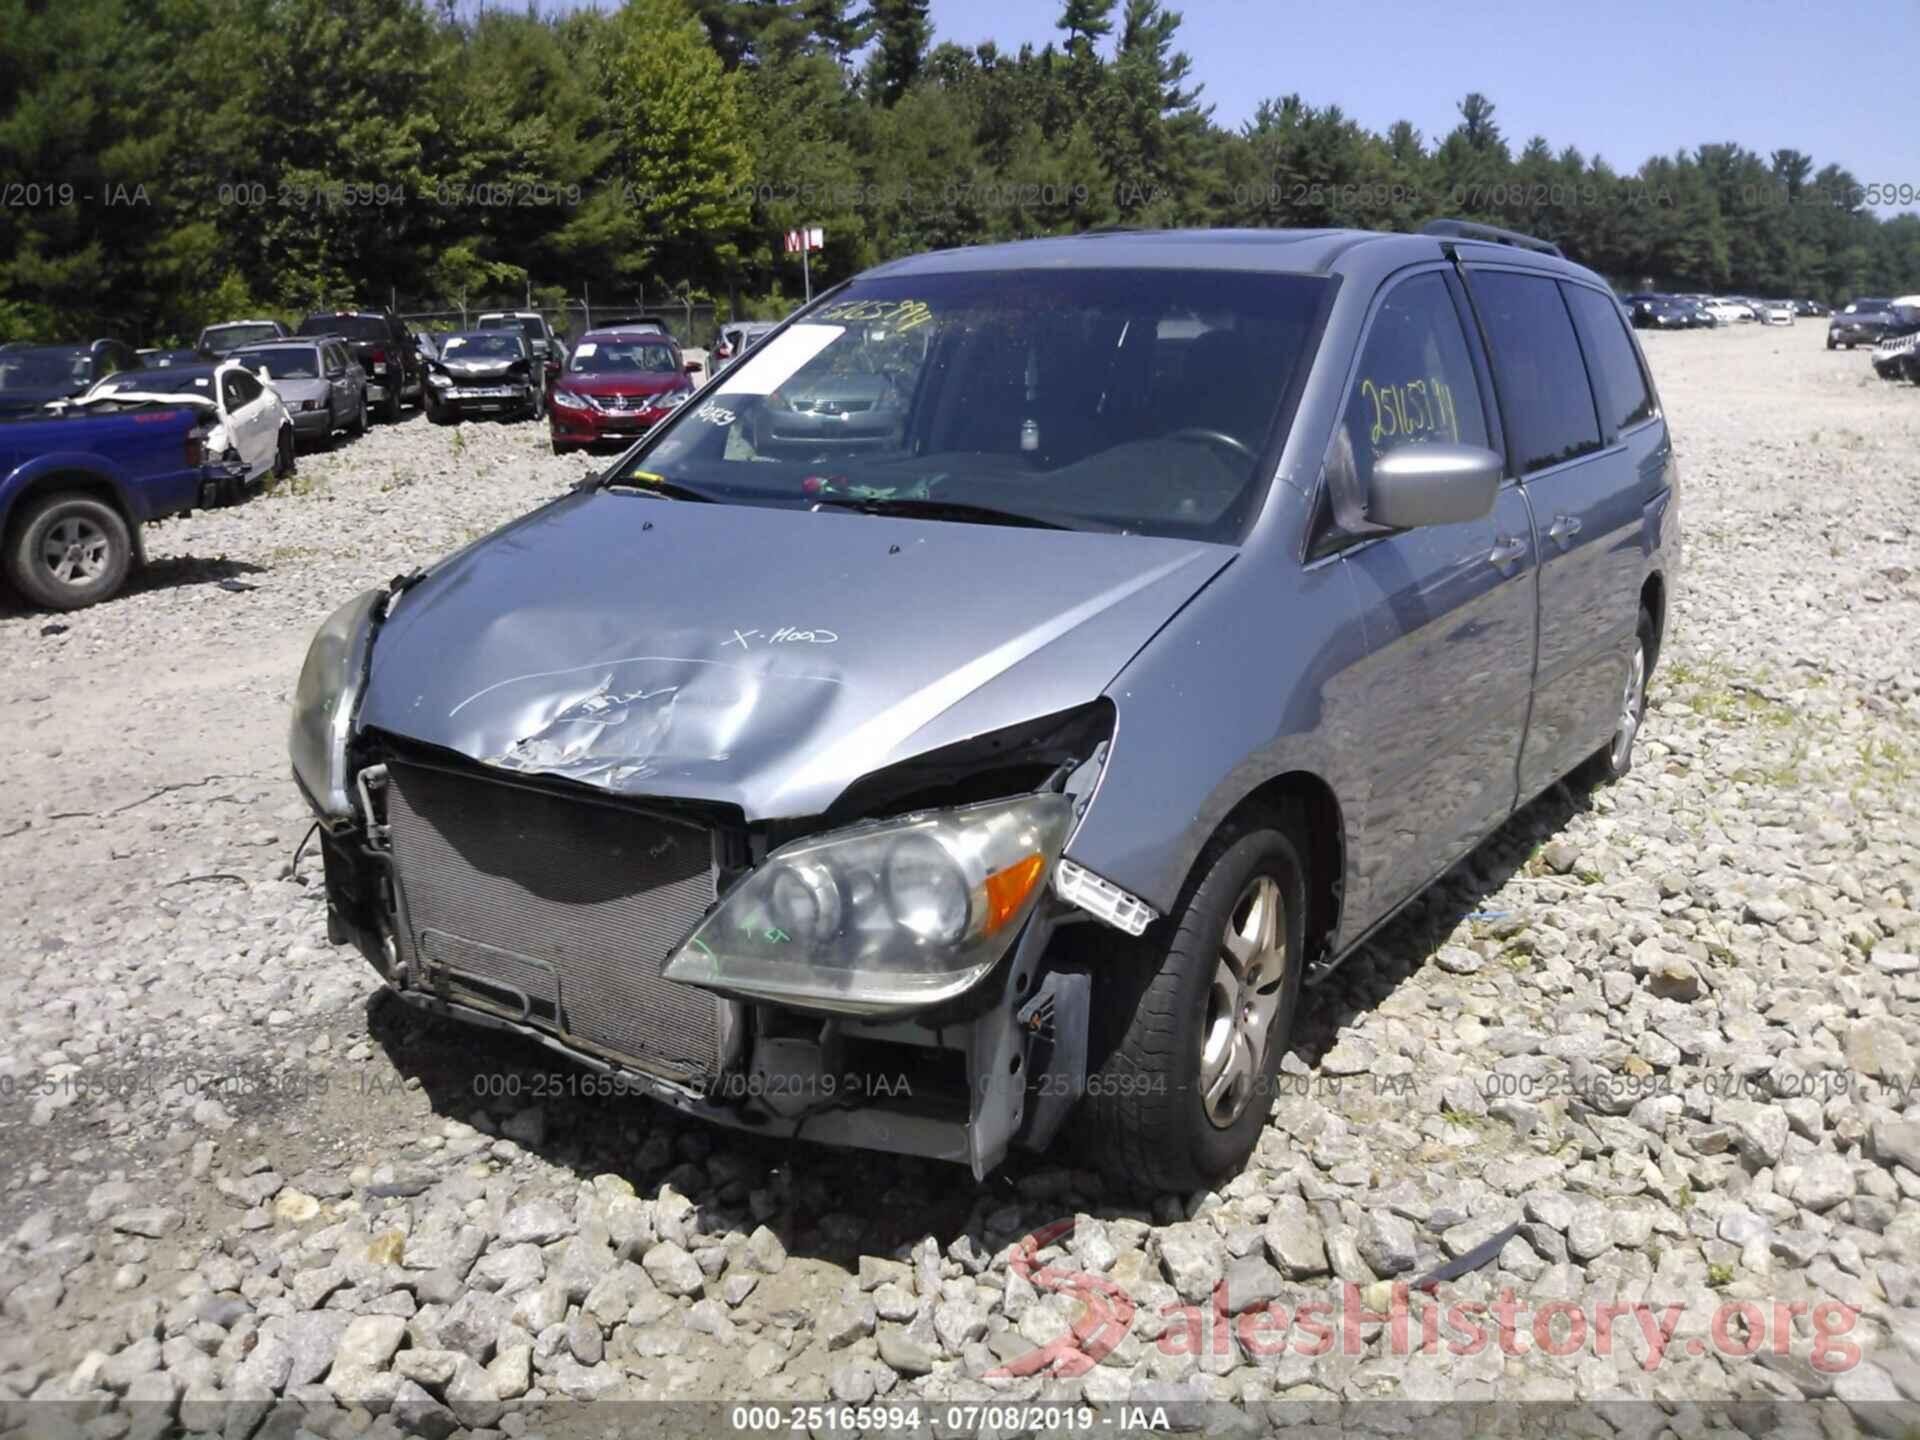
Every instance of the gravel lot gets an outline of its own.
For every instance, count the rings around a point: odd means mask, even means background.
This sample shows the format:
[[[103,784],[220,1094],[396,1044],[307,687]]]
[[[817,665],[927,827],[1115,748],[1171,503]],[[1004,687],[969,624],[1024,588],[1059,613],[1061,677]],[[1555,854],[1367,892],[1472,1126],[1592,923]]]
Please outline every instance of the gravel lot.
[[[1662,1401],[1586,1412],[1584,1434],[1902,1432],[1920,1381],[1920,390],[1876,382],[1863,356],[1824,351],[1820,326],[1647,337],[1683,464],[1687,563],[1636,771],[1611,792],[1551,792],[1506,827],[1378,943],[1310,998],[1285,1088],[1251,1169],[1216,1194],[1116,1198],[1066,1158],[1016,1162],[984,1184],[934,1163],[757,1142],[643,1104],[536,1093],[552,1057],[397,1013],[358,958],[326,946],[316,862],[289,863],[308,820],[285,772],[285,706],[310,631],[345,597],[445,552],[572,482],[589,462],[549,455],[543,426],[401,424],[302,463],[283,492],[152,530],[147,575],[113,603],[59,618],[0,601],[0,725],[10,762],[0,832],[0,1399],[70,1399],[102,1438],[182,1423],[244,1439],[285,1396],[268,1429],[359,1433],[368,1417],[325,1407],[357,1400],[388,1430],[526,1429],[560,1396],[914,1402],[1021,1399]],[[1546,1354],[1523,1317],[1516,1345],[1418,1354],[1428,1309],[1510,1291],[1523,1307],[1648,1303],[1674,1322],[1658,1337],[1623,1317],[1613,1344]],[[1379,1312],[1402,1282],[1505,1236],[1495,1259],[1412,1303],[1410,1348],[1372,1318],[1319,1354],[1263,1345],[1216,1314],[1344,1297]],[[1086,1332],[1124,1301],[1132,1326],[1111,1348]],[[1855,1354],[1815,1353],[1820,1313]]]

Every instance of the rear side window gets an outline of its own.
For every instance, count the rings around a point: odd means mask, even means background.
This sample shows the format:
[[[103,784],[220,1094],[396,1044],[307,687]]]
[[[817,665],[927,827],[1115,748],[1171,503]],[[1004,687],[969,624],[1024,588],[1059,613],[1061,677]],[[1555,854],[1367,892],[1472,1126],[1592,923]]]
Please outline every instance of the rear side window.
[[[1601,440],[1594,399],[1575,332],[1558,284],[1549,277],[1477,269],[1472,276],[1473,293],[1487,335],[1510,448],[1520,474],[1535,472],[1600,448]]]
[[[1568,302],[1577,320],[1608,437],[1650,418],[1654,412],[1653,399],[1636,354],[1616,306],[1599,293],[1581,286],[1564,286]]]
[[[1434,442],[1488,446],[1488,432],[1473,368],[1458,313],[1444,279],[1435,272],[1410,278],[1394,288],[1374,316],[1345,413],[1345,442],[1352,454],[1352,480],[1363,497],[1377,457],[1400,444]]]

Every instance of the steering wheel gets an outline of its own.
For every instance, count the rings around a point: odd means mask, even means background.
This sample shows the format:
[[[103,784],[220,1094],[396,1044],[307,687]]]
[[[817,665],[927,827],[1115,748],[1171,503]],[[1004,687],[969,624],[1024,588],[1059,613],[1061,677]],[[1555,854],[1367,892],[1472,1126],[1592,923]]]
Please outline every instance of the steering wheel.
[[[1223,431],[1204,427],[1184,427],[1169,434],[1167,438],[1172,440],[1197,439],[1230,449],[1250,462],[1257,461],[1258,457],[1255,451],[1240,439]]]

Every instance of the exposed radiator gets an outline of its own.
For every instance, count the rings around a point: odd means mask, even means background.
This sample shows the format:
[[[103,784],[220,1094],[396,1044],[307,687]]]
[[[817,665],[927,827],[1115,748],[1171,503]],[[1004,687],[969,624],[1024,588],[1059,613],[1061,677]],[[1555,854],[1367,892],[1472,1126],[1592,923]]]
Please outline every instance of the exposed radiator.
[[[414,972],[452,995],[517,1010],[523,996],[528,1020],[584,1046],[674,1079],[719,1073],[725,1001],[700,989],[664,981],[659,972],[672,949],[690,930],[717,893],[713,835],[699,826],[475,775],[414,764],[391,763],[387,808],[393,854],[403,901],[401,948]]]

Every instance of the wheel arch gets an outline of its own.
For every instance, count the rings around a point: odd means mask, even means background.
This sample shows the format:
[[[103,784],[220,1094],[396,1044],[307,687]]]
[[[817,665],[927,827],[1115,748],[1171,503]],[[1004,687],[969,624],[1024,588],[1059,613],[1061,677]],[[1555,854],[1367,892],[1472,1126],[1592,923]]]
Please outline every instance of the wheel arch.
[[[8,544],[14,538],[29,503],[40,496],[61,493],[80,493],[99,500],[113,509],[137,538],[140,526],[119,486],[108,476],[98,471],[79,468],[51,468],[35,474],[9,490],[0,511],[0,534]]]
[[[1666,628],[1667,589],[1664,574],[1656,569],[1648,575],[1641,588],[1640,603],[1652,620],[1653,630],[1651,652],[1647,658],[1647,668],[1650,674],[1657,664]]]
[[[1266,825],[1281,829],[1294,843],[1307,872],[1303,879],[1309,905],[1305,921],[1307,961],[1310,967],[1330,955],[1339,929],[1347,860],[1347,833],[1343,806],[1331,784],[1313,771],[1295,769],[1273,776],[1250,790],[1230,809],[1203,844],[1181,888],[1182,899],[1199,883],[1199,866],[1218,836],[1232,828]]]

